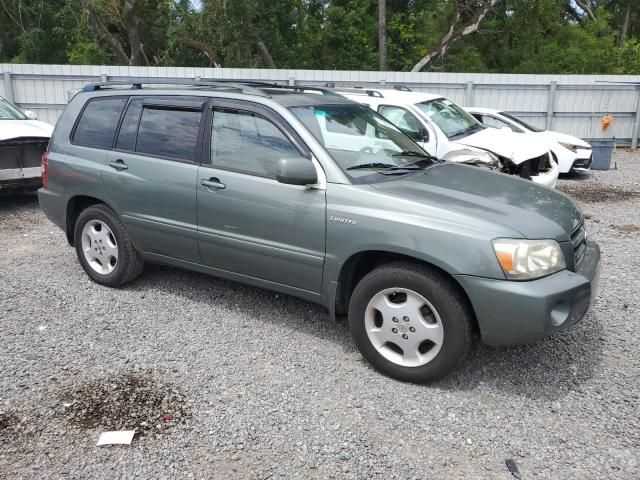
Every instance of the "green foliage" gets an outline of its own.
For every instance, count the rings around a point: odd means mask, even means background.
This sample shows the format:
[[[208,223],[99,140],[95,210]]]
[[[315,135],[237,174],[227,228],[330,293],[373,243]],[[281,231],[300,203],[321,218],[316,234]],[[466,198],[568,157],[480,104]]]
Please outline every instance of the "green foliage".
[[[190,0],[137,0],[135,14],[140,20],[138,32],[145,56],[144,61],[152,65],[187,66],[265,67],[257,45],[259,41],[265,45],[278,68],[338,69],[374,70],[378,68],[378,50],[377,0],[202,0],[197,9]],[[632,0],[611,0],[597,2],[600,6],[594,10],[595,20],[589,18],[568,0],[502,0],[481,23],[478,31],[452,44],[445,56],[427,66],[426,70],[482,72],[547,73],[640,73],[640,2]],[[0,62],[95,64],[121,64],[124,58],[97,31],[82,7],[87,1],[109,33],[122,47],[126,55],[130,56],[129,33],[123,14],[124,0],[0,0]],[[451,0],[386,0],[388,63],[390,70],[407,71],[440,42],[450,26],[456,3]],[[470,19],[485,0],[467,0],[458,28]]]

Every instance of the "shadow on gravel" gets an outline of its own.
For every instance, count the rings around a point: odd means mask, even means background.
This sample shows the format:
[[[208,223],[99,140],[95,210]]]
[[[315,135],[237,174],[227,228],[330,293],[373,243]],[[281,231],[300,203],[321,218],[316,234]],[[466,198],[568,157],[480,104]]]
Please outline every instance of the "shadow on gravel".
[[[483,384],[495,389],[513,392],[531,398],[538,399],[555,400],[567,394],[571,390],[577,390],[592,377],[601,358],[603,338],[599,322],[594,312],[590,311],[582,321],[564,331],[542,340],[524,345],[505,347],[491,347],[476,343],[471,353],[459,371],[438,383],[439,387],[452,390],[471,389]]]
[[[546,339],[526,345],[496,348],[476,343],[467,359],[459,370],[435,385],[441,388],[455,390],[469,390],[478,387],[482,382],[491,388],[534,398],[556,399],[575,389],[592,377],[601,356],[601,330],[596,316],[591,311],[582,322]],[[182,296],[194,301],[231,310],[239,310],[261,321],[280,324],[281,328],[303,330],[323,340],[331,341],[341,346],[345,351],[352,352],[357,350],[350,337],[346,322],[332,322],[323,307],[292,297],[201,274],[160,266],[149,266],[142,277],[128,288],[141,292],[163,290]]]
[[[161,383],[155,379],[150,371],[130,371],[105,375],[68,388],[61,393],[60,398],[64,410],[62,416],[72,425],[86,429],[102,427],[108,430],[135,430],[140,434],[157,433],[166,433],[174,426],[187,420],[191,410],[185,396],[173,386]]]
[[[304,330],[320,338],[338,343],[348,351],[354,351],[355,347],[351,341],[346,322],[334,322],[330,320],[326,309],[319,305],[291,296],[208,275],[176,268],[156,265],[145,265],[145,270],[141,278],[125,288],[141,292],[163,290],[190,300],[213,307],[242,312],[261,321],[278,324],[287,329]]]
[[[7,213],[12,213],[17,210],[29,208],[38,207],[38,198],[36,193],[14,194],[0,193],[0,215]]]

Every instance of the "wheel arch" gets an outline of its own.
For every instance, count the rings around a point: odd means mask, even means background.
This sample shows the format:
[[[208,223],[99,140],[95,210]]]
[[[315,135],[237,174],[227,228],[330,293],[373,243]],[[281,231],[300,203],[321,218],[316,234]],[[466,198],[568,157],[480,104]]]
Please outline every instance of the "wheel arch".
[[[453,275],[441,266],[423,259],[403,253],[381,250],[367,250],[352,254],[342,265],[339,275],[335,298],[335,316],[347,314],[350,299],[355,287],[364,276],[376,268],[386,264],[400,261],[413,263],[425,266],[450,280],[461,295],[466,301],[473,318],[473,330],[480,331],[473,306],[468,295],[462,286]]]
[[[88,195],[75,195],[68,200],[65,213],[65,232],[69,245],[74,246],[74,234],[75,224],[81,212],[92,205],[104,204],[112,208],[106,201],[97,197]]]

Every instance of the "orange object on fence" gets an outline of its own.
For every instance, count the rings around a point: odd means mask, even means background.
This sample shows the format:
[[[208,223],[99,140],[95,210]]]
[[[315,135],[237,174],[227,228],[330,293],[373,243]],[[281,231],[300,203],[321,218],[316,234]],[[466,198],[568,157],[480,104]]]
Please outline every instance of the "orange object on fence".
[[[614,120],[612,116],[607,114],[600,118],[600,126],[603,131],[607,130]]]

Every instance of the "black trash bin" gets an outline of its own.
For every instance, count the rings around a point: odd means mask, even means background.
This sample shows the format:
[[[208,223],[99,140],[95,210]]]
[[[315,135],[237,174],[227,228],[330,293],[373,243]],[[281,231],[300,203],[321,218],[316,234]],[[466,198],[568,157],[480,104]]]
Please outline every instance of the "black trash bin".
[[[615,139],[593,139],[595,140],[588,140],[592,147],[593,157],[591,168],[594,170],[606,170],[610,169],[610,166],[615,144]]]

